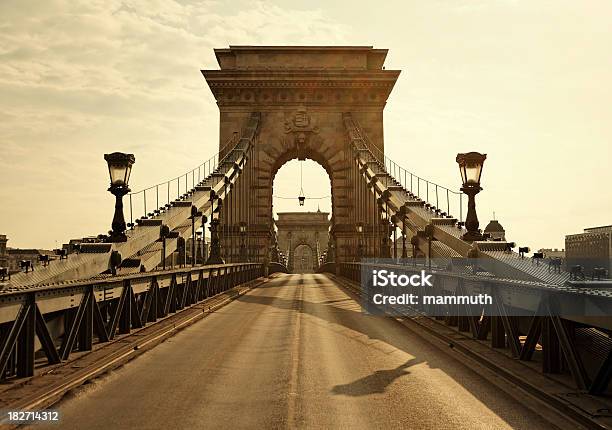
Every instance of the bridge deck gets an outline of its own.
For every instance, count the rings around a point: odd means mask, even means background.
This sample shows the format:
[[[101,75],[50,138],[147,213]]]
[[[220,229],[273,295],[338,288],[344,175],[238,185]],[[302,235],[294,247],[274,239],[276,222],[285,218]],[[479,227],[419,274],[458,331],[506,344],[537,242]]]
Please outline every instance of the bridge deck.
[[[549,428],[550,424],[449,355],[423,340],[392,319],[365,316],[357,303],[325,275],[295,275],[281,276],[235,301],[211,316],[195,324],[105,379],[58,405],[62,415],[62,429],[152,428],[278,428],[285,427],[346,428]]]

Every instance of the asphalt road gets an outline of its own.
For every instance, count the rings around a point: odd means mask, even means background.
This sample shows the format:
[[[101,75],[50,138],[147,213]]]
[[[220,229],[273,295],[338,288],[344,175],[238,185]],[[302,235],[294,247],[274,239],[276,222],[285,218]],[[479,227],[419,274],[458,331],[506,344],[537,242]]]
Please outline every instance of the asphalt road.
[[[392,319],[364,315],[355,301],[324,275],[283,275],[256,289],[168,340],[107,377],[95,382],[58,405],[61,416],[60,429],[101,429],[294,428],[315,428],[500,429],[509,428],[550,429],[551,425],[454,358],[420,338]]]

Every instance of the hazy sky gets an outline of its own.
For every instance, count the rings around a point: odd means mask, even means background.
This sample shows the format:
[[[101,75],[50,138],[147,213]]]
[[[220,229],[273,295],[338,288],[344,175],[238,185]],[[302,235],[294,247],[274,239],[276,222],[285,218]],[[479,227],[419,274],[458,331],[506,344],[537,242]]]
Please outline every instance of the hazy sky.
[[[179,175],[215,153],[218,146],[218,110],[199,69],[218,67],[211,49],[231,44],[270,45],[369,45],[389,49],[386,68],[403,70],[385,111],[385,144],[388,155],[415,173],[452,188],[460,187],[455,153],[474,150],[488,153],[477,207],[483,228],[495,210],[510,239],[533,248],[563,246],[564,235],[590,226],[612,224],[612,1],[435,0],[382,2],[335,1],[281,2],[234,1],[109,1],[3,0],[0,6],[0,232],[8,235],[12,247],[52,247],[71,238],[108,231],[113,208],[103,154],[117,150],[137,155],[131,182],[133,190]],[[304,164],[305,194],[319,196],[331,194],[325,172],[312,162]],[[298,196],[297,160],[279,170],[275,195]],[[276,200],[275,210],[298,210],[297,200]],[[317,202],[308,200],[305,209],[316,210]],[[329,211],[329,200],[322,200],[320,209]]]

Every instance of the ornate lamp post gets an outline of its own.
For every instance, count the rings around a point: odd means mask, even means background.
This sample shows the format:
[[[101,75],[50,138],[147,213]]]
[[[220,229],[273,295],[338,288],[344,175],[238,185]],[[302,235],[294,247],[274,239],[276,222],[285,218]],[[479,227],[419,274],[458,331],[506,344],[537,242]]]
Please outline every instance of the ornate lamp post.
[[[205,230],[206,232],[206,227],[205,227],[208,220],[207,216],[203,214],[202,215],[202,247],[201,251],[202,259],[202,263],[206,262],[207,257],[206,246],[206,237]],[[212,214],[211,217],[212,219]]]
[[[176,252],[178,260],[178,263],[179,267],[186,267],[187,265],[186,242],[184,238],[179,236],[176,240],[177,240],[176,248]]]
[[[400,209],[400,214],[402,221],[402,254],[401,258],[405,260],[406,259],[408,258],[407,255],[406,241],[407,233],[407,210],[406,206],[402,206]]]
[[[360,222],[356,224],[356,227],[358,235],[358,244],[357,255],[360,261],[363,256],[364,252],[363,251],[363,223]]]
[[[392,231],[393,254],[393,259],[397,261],[397,225],[398,219],[397,215],[392,215],[391,217],[391,221],[390,223]]]
[[[192,266],[196,266],[196,249],[195,222],[196,218],[202,216],[202,212],[198,211],[197,207],[192,205],[191,208],[191,213],[190,217],[192,226],[192,235],[191,254]]]
[[[273,237],[272,241],[269,248],[270,257],[270,261],[278,263],[280,255],[279,254],[278,243],[276,237]]]
[[[123,204],[122,200],[123,196],[130,192],[128,185],[132,167],[135,162],[135,158],[133,154],[127,154],[117,152],[109,154],[105,154],[103,158],[107,161],[111,185],[108,190],[116,197],[115,211],[112,223],[112,230],[108,238],[109,242],[123,242],[127,241],[127,236],[125,232],[127,228],[124,217],[123,210]]]
[[[220,238],[219,240],[218,229],[220,222],[219,218],[222,208],[222,200],[218,199],[214,191],[211,191],[211,195],[210,199],[211,203],[211,214],[210,229],[211,235],[210,250],[210,254],[205,264],[223,264],[225,263],[221,255]],[[217,200],[217,206],[215,209],[214,204],[215,200]]]
[[[246,242],[247,226],[246,222],[240,222],[239,224],[240,242],[240,257],[242,262],[248,262],[248,257],[246,253]]]
[[[195,260],[197,265],[202,259],[201,256],[203,255],[202,252],[202,239],[203,231],[197,231],[195,232],[197,245],[196,250]]]
[[[170,232],[170,230],[168,226],[163,224],[160,228],[160,239],[162,242],[162,252],[161,257],[162,269],[165,270],[166,266],[166,239]]]
[[[381,252],[380,254],[381,258],[390,258],[389,235],[390,237],[390,224],[385,205],[381,196],[378,200],[378,205],[380,213],[381,219],[381,229],[382,233],[381,246]]]
[[[327,262],[334,262],[335,260],[335,246],[333,238],[332,239],[331,235],[328,241],[327,258]]]
[[[483,239],[482,234],[478,231],[479,223],[476,212],[475,205],[475,195],[481,191],[480,183],[480,179],[484,162],[486,158],[486,154],[482,154],[475,152],[470,152],[463,154],[458,154],[456,160],[459,166],[463,184],[461,189],[468,197],[468,210],[465,223],[467,231],[462,237],[463,240],[470,241],[478,241]]]

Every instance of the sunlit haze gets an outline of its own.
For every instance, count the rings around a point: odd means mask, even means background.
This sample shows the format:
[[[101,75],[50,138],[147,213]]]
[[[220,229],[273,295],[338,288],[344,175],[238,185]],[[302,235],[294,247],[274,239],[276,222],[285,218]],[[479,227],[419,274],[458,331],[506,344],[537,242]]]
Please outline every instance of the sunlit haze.
[[[456,190],[461,185],[455,157],[458,152],[479,151],[487,154],[477,208],[482,228],[495,212],[510,240],[533,247],[563,247],[564,236],[591,226],[611,224],[612,96],[612,3],[608,1],[432,0],[424,1],[362,2],[328,1],[291,2],[215,1],[22,1],[0,2],[0,184],[0,233],[8,235],[8,246],[50,248],[74,238],[108,231],[113,210],[103,153],[118,151],[136,154],[131,183],[133,191],[178,176],[213,155],[218,148],[219,114],[215,101],[199,70],[218,68],[212,49],[233,45],[367,45],[389,49],[385,68],[403,70],[385,108],[385,150],[397,163],[419,175]],[[305,207],[298,207],[299,162],[294,160],[279,171],[273,194],[293,198],[274,200],[274,211],[330,210],[330,199],[312,200],[330,194],[329,178],[315,162],[303,162]]]

